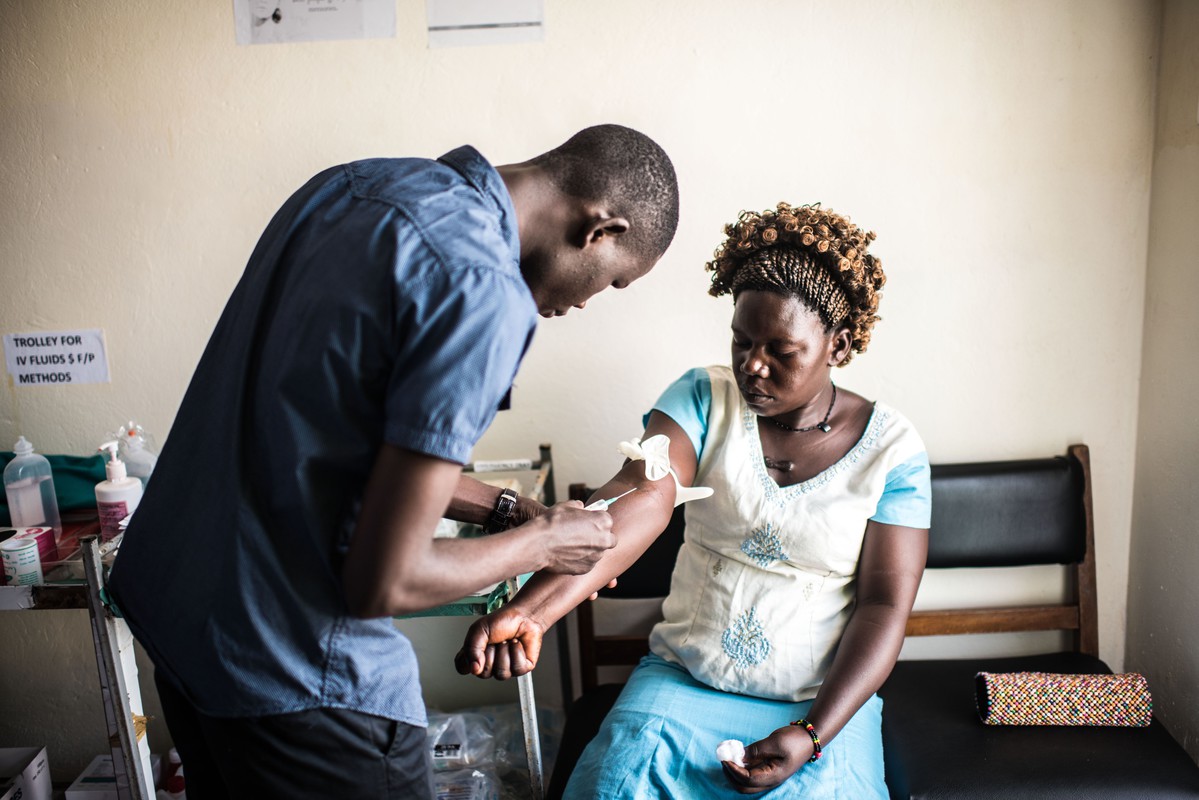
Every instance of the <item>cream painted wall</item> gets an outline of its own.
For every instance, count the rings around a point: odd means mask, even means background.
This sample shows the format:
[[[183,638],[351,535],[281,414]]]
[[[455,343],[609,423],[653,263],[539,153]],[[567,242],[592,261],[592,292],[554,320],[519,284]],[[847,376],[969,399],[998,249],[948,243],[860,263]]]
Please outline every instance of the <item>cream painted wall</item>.
[[[1196,399],[1199,395],[1199,358],[1193,348],[1199,337],[1195,300],[1199,293],[1199,163],[1199,4],[1185,0],[1167,0],[1164,6],[1158,85],[1144,338],[1132,525],[1127,634],[1127,669],[1144,673],[1154,691],[1154,712],[1199,762],[1199,643],[1196,639],[1199,596],[1194,570],[1199,561],[1199,539],[1194,534],[1199,505],[1194,486],[1199,470],[1199,429],[1196,424]]]
[[[1114,667],[1122,665],[1153,132],[1152,105],[1160,8],[1140,0],[775,2],[605,3],[546,2],[546,42],[519,46],[427,50],[422,1],[400,1],[395,40],[235,47],[229,3],[14,1],[0,4],[0,316],[4,333],[100,326],[107,334],[112,384],[0,391],[0,444],[25,434],[46,452],[87,453],[110,428],[132,415],[163,441],[205,341],[261,229],[284,198],[314,172],[336,162],[377,155],[435,155],[468,141],[499,164],[538,154],[587,124],[614,121],[642,129],[660,141],[676,160],[684,196],[678,239],[655,272],[629,289],[598,296],[584,312],[544,323],[517,381],[514,411],[502,414],[475,452],[482,459],[533,453],[540,440],[554,443],[561,492],[570,481],[603,479],[619,465],[614,443],[639,432],[640,414],[669,380],[689,366],[725,361],[730,302],[706,297],[703,265],[739,209],[818,200],[875,230],[890,280],[872,348],[839,377],[842,385],[905,410],[922,432],[934,461],[1049,455],[1078,440],[1091,444],[1095,473],[1102,651]],[[64,628],[2,618],[0,744],[48,742],[57,777],[70,777],[102,743],[73,744],[68,722],[46,699],[93,678],[89,645]],[[445,667],[462,629],[421,625],[427,696],[445,706],[481,690],[508,698],[510,687],[467,690]],[[930,606],[961,590],[929,584],[920,602]],[[552,701],[557,680],[546,664],[538,688]],[[1014,585],[1033,594],[1045,579],[1036,575]]]

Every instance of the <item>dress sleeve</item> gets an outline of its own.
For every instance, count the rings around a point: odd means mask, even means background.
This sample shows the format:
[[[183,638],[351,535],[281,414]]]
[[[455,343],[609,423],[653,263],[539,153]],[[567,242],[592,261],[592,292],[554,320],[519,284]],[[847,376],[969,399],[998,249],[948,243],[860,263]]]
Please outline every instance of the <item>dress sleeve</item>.
[[[687,434],[693,445],[698,461],[702,453],[707,430],[712,398],[711,380],[706,368],[694,368],[687,372],[668,387],[656,401],[652,408],[665,414],[678,424]],[[650,414],[646,413],[643,418],[643,425],[648,423]]]
[[[880,523],[928,530],[931,522],[931,473],[927,453],[922,451],[891,469],[887,476],[884,491],[872,520]]]

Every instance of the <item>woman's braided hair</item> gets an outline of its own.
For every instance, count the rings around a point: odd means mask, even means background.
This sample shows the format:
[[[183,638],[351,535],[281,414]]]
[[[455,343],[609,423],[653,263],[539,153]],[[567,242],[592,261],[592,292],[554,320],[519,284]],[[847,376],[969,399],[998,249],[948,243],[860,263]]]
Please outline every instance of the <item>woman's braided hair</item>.
[[[742,212],[737,221],[724,227],[728,237],[705,268],[713,273],[709,292],[712,296],[735,295],[746,289],[763,290],[796,297],[818,313],[829,332],[845,325],[852,337],[851,351],[840,365],[848,364],[854,352],[864,352],[869,344],[872,327],[878,319],[879,292],[886,282],[880,259],[868,253],[866,248],[876,237],[873,232],[860,229],[845,216],[820,208],[820,203],[795,207],[781,201],[775,211]]]

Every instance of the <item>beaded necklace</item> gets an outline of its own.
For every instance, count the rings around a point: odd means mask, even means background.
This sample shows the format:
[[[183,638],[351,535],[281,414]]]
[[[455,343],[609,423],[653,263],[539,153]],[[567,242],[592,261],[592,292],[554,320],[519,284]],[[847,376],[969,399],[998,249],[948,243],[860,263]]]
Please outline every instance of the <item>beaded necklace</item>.
[[[819,423],[812,425],[800,428],[790,426],[773,418],[767,418],[769,422],[784,430],[795,433],[803,433],[819,429],[823,433],[828,433],[832,430],[828,422],[835,404],[837,393],[835,384],[830,381],[832,388],[832,394],[828,408],[824,417]]]
[[[832,388],[832,394],[828,408],[824,417],[819,423],[801,428],[790,426],[773,418],[767,418],[769,422],[786,431],[796,433],[801,433],[819,430],[823,433],[830,433],[831,427],[828,422],[835,404],[837,395],[835,384],[830,381]],[[784,472],[790,472],[794,466],[792,461],[776,461],[764,455],[764,462],[767,469],[772,469]]]

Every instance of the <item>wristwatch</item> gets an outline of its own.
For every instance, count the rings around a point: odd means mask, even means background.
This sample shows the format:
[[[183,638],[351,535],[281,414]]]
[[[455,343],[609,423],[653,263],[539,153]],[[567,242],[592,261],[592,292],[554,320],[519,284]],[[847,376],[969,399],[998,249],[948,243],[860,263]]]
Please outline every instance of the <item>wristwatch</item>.
[[[507,529],[516,506],[517,500],[517,493],[511,489],[504,489],[497,498],[496,504],[483,528],[484,534],[493,534]]]

